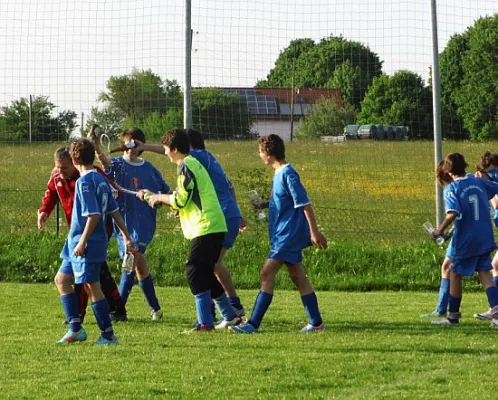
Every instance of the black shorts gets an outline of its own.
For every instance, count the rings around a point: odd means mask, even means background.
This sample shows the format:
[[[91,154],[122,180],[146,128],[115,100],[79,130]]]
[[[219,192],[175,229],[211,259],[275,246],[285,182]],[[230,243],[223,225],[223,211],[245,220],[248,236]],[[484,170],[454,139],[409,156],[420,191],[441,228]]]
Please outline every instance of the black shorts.
[[[197,237],[191,240],[190,245],[190,250],[186,267],[186,273],[191,292],[195,295],[210,290],[212,298],[217,298],[224,292],[223,288],[214,275],[214,267],[219,258],[222,249],[224,237],[224,233],[214,233]]]

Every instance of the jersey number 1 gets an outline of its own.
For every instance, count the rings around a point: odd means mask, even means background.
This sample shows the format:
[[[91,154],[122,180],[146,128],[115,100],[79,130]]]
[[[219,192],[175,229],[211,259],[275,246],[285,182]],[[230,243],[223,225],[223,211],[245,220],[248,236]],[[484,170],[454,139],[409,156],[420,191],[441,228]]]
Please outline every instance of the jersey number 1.
[[[474,220],[477,221],[479,220],[479,209],[478,196],[476,195],[470,195],[468,199],[469,199],[469,203],[473,205],[474,211]]]

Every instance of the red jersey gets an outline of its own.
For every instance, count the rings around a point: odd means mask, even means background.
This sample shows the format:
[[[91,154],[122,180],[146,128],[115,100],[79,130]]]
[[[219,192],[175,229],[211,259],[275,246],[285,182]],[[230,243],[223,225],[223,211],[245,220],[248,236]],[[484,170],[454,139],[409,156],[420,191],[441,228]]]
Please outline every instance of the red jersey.
[[[68,226],[70,226],[71,222],[72,212],[75,194],[75,188],[77,179],[80,177],[79,171],[75,169],[74,175],[67,179],[62,178],[56,168],[54,168],[47,185],[47,189],[42,200],[42,205],[39,209],[39,212],[44,212],[50,215],[59,200],[64,211]],[[112,181],[110,181],[108,176],[98,167],[94,166],[98,172],[107,178],[112,186]]]

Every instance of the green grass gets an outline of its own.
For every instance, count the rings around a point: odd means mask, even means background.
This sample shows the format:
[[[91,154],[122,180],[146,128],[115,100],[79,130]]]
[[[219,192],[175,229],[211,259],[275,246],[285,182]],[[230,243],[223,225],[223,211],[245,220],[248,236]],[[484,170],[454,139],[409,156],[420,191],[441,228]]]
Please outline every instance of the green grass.
[[[85,398],[91,399],[186,398],[221,399],[263,398],[416,399],[495,399],[498,387],[492,376],[498,361],[496,333],[487,323],[474,320],[470,314],[487,308],[483,293],[465,294],[462,311],[465,317],[459,327],[437,327],[419,319],[419,314],[433,309],[436,293],[401,292],[353,293],[318,292],[318,298],[328,330],[324,333],[304,335],[297,333],[305,317],[297,292],[279,290],[258,335],[242,336],[222,332],[192,335],[181,335],[194,319],[193,297],[186,288],[159,288],[158,294],[165,313],[165,321],[155,324],[147,321],[147,310],[139,289],[135,287],[129,302],[130,322],[117,324],[115,328],[121,342],[119,346],[106,348],[93,347],[98,331],[93,316],[89,315],[86,324],[90,339],[84,343],[63,346],[54,344],[64,332],[62,311],[55,288],[47,284],[36,285],[0,283],[0,385],[2,398],[48,398],[52,399]],[[249,309],[257,291],[240,291],[243,300]]]
[[[425,238],[421,225],[427,220],[434,220],[434,203],[433,144],[429,142],[391,142],[353,141],[340,144],[317,142],[296,142],[287,144],[287,158],[298,170],[310,196],[318,218],[318,222],[330,240],[342,239],[385,246],[419,242]],[[36,231],[36,210],[39,206],[53,165],[52,155],[57,143],[26,146],[3,146],[0,162],[0,194],[3,200],[0,204],[0,212],[3,216],[0,226],[0,232],[7,233]],[[248,190],[256,189],[263,195],[269,195],[272,170],[263,165],[257,154],[257,145],[254,141],[238,142],[208,142],[208,147],[216,156],[235,185],[243,213],[250,223],[248,232],[266,241],[266,224],[257,224],[254,213],[250,210],[246,195]],[[478,143],[456,142],[444,142],[443,152],[459,151],[465,154],[470,165],[474,166],[483,152],[496,146],[496,142]],[[175,183],[176,167],[161,155],[144,153],[145,157],[151,161],[162,171],[167,182]],[[158,228],[158,233],[170,235],[177,225],[177,221],[169,218],[165,210],[160,212]],[[48,228],[53,230],[53,219],[48,224]],[[177,230],[172,234],[181,235]]]

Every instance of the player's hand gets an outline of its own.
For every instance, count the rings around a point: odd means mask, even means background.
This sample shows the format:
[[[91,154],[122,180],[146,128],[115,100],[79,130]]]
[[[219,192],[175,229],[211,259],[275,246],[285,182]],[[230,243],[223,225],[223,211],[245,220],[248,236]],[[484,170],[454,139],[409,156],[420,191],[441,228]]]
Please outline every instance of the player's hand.
[[[98,125],[93,124],[87,136],[88,140],[96,146],[100,146],[100,139],[98,135],[97,134],[96,130],[98,127]]]
[[[147,193],[153,193],[150,190],[146,189],[142,189],[138,191],[136,196],[141,200],[143,201],[144,199],[144,195]]]
[[[161,199],[162,195],[160,194],[155,194],[149,198],[148,201],[150,206],[154,208],[154,207],[156,204],[161,202]]]
[[[135,139],[134,140],[135,144],[135,148],[138,152],[143,151],[144,151],[144,143],[139,140]]]
[[[49,217],[48,213],[44,212],[42,212],[38,211],[38,229],[42,229],[45,223]]]
[[[263,209],[268,208],[268,202],[259,200],[255,200],[251,202],[254,209],[258,210],[262,210]]]
[[[138,247],[137,246],[133,241],[129,240],[125,240],[126,254],[134,254],[138,251]]]
[[[241,220],[239,228],[239,232],[244,232],[247,228],[247,223],[245,219],[243,218],[241,218]]]
[[[319,231],[315,231],[317,232],[311,232],[311,239],[314,245],[318,247],[318,248],[325,249],[327,248],[327,240],[323,234]]]
[[[441,236],[443,232],[439,229],[435,229],[430,236],[432,240],[436,240],[437,237]]]
[[[85,249],[86,245],[85,243],[79,242],[75,249],[74,249],[73,253],[75,256],[79,256],[84,257],[85,253]]]

